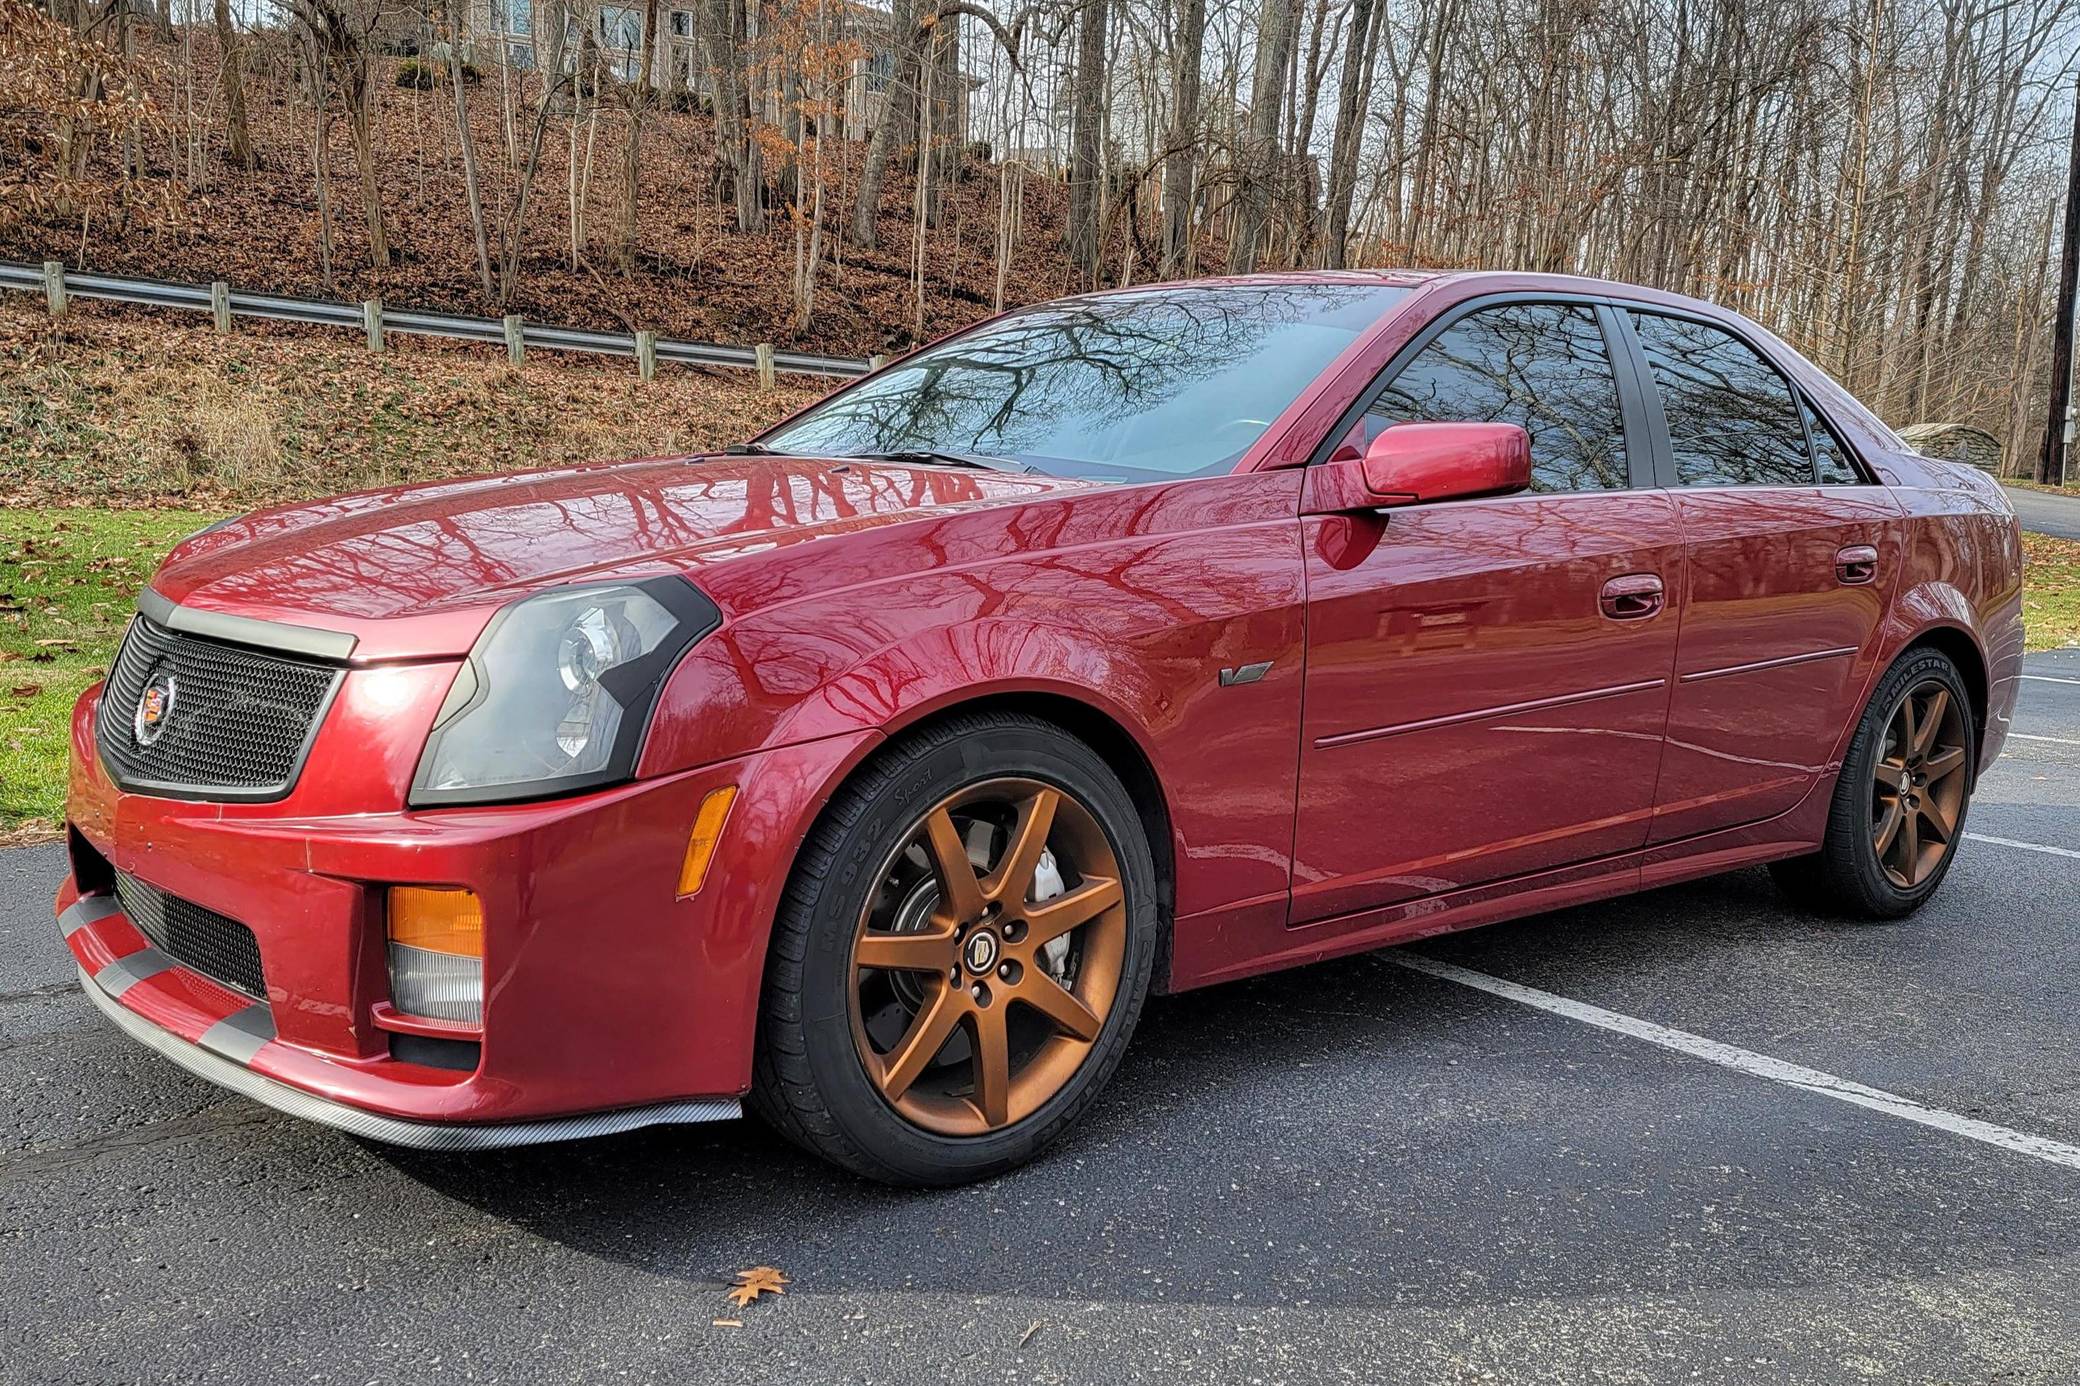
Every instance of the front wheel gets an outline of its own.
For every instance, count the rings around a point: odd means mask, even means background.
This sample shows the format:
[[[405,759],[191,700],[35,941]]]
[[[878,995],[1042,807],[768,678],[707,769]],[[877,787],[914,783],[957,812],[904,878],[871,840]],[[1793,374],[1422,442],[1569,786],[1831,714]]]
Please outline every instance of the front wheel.
[[[806,843],[775,924],[762,1009],[753,1105],[778,1130],[809,1150],[860,1174],[893,1183],[938,1186],[984,1177],[1030,1159],[1081,1112],[1117,1066],[1138,1017],[1156,954],[1155,871],[1128,792],[1091,748],[1051,724],[1016,713],[958,716],[890,748],[842,787]]]
[[[1948,871],[1962,836],[1977,755],[1970,699],[1954,663],[1939,651],[1917,648],[1894,665],[1880,681],[1851,742],[1834,792],[1823,848],[1815,854],[1772,865],[1778,885],[1795,901],[1848,915],[1874,919],[1898,918],[1914,911],[1932,894]]]

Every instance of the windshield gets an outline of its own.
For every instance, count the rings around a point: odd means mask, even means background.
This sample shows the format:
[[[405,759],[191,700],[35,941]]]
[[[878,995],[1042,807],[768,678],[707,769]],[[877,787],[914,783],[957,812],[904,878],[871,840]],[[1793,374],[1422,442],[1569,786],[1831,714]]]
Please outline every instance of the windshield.
[[[917,452],[982,455],[1068,476],[1145,480],[1227,471],[1318,374],[1407,291],[1369,284],[1297,282],[1273,285],[1213,285],[1120,293],[1042,305],[927,349],[827,401],[759,440],[774,450],[823,455],[857,455]]]

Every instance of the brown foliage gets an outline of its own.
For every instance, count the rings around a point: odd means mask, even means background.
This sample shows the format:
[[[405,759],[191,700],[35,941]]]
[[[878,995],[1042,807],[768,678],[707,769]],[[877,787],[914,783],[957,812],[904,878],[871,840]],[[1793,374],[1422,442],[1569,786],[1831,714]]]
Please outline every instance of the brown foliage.
[[[169,127],[152,95],[152,85],[172,80],[166,63],[124,55],[118,40],[128,13],[120,4],[98,15],[82,4],[80,30],[59,22],[24,0],[0,0],[0,229],[26,219],[67,224],[81,236],[97,220],[127,228],[160,227],[171,221],[181,208],[181,186],[170,178],[145,176],[138,154],[143,145],[163,139]]]
[[[451,93],[395,88],[391,60],[380,59],[372,144],[394,264],[371,269],[358,209],[334,199],[335,281],[329,290],[319,269],[319,211],[311,174],[311,111],[288,71],[293,57],[281,43],[254,42],[246,91],[258,168],[249,172],[228,162],[212,130],[208,186],[190,193],[187,223],[169,235],[96,217],[83,239],[78,224],[28,216],[0,229],[0,259],[68,258],[89,269],[199,282],[223,278],[239,288],[481,314],[496,312],[480,288]],[[804,327],[796,313],[796,218],[782,215],[757,234],[736,233],[731,209],[710,199],[714,123],[696,108],[681,113],[662,106],[644,115],[636,253],[627,269],[570,257],[566,204],[570,165],[569,115],[558,110],[543,145],[535,208],[522,228],[511,310],[533,321],[602,329],[649,328],[665,336],[739,344],[758,342],[862,355],[899,350],[912,343],[911,189],[898,159],[881,198],[884,252],[856,252],[827,233],[811,321]],[[995,285],[996,169],[970,167],[971,176],[948,186],[941,227],[929,231],[924,334],[935,337],[991,312]],[[1026,185],[1025,234],[1013,249],[1004,298],[1011,304],[1041,300],[1077,287],[1060,253],[1061,188],[1036,181]],[[467,101],[488,212],[496,219],[509,197],[502,84],[515,75],[489,65]],[[860,179],[865,145],[831,134],[819,154],[837,206],[846,206]],[[618,222],[616,180],[595,175],[588,190],[587,221],[603,226]],[[601,119],[591,157],[596,171],[620,161],[625,121]],[[198,89],[216,81],[216,42],[200,30],[191,37]],[[356,154],[344,120],[328,126],[327,157],[349,178]],[[514,121],[525,145],[539,75],[511,93]],[[147,173],[169,179],[175,158],[164,139],[145,143]],[[172,101],[174,74],[162,65],[154,71],[163,100]]]
[[[397,336],[384,355],[368,354],[355,335],[241,321],[238,335],[216,336],[205,317],[161,314],[80,300],[54,329],[36,299],[13,294],[0,301],[0,416],[15,423],[0,432],[0,494],[12,503],[180,504],[242,506],[461,474],[702,450],[742,439],[811,400],[821,387],[787,376],[778,390],[762,393],[749,372],[708,372],[667,366],[646,386],[629,362],[540,354],[516,371],[496,349]]]

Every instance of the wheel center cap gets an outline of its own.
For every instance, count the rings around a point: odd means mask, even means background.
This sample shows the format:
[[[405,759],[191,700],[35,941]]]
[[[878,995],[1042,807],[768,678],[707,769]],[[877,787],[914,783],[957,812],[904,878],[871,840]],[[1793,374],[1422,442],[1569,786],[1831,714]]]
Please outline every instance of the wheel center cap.
[[[994,932],[986,929],[978,929],[969,935],[962,946],[962,958],[965,966],[971,973],[979,976],[991,972],[997,964],[1001,951],[1000,939]]]

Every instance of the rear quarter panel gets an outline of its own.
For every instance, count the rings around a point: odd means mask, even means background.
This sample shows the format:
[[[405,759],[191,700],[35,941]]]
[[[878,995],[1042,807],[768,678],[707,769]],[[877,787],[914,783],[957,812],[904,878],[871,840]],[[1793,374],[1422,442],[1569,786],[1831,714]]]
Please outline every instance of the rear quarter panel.
[[[2010,728],[2021,676],[2024,645],[2022,614],[2023,570],[2019,528],[2006,497],[1992,479],[1973,469],[1894,450],[1885,454],[1878,468],[1889,478],[1904,511],[1901,523],[1902,581],[1887,621],[1888,645],[1896,651],[1934,631],[1955,631],[1971,638],[1984,664],[1986,700],[1978,769],[1982,771],[1998,756]]]

